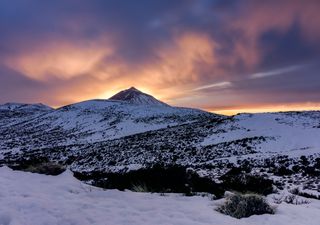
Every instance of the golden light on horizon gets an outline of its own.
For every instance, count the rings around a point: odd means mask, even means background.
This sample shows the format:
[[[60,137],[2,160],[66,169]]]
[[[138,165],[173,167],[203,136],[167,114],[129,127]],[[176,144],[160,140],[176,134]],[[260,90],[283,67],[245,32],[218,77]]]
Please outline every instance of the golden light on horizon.
[[[297,111],[316,111],[320,110],[320,104],[314,103],[304,103],[302,104],[296,104],[276,105],[271,105],[251,106],[245,106],[232,108],[232,107],[225,109],[217,109],[219,110],[211,109],[207,109],[207,112],[208,111],[219,114],[228,115],[235,115],[239,113],[257,113],[272,112],[276,112]]]

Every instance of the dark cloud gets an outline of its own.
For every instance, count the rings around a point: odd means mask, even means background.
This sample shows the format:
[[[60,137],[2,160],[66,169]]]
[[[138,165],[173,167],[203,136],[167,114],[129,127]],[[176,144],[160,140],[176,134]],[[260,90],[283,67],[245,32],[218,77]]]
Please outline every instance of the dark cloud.
[[[260,68],[280,67],[286,65],[299,64],[303,62],[311,61],[320,57],[320,43],[312,43],[306,42],[301,34],[302,32],[300,28],[297,24],[293,24],[288,31],[284,33],[280,33],[273,30],[266,32],[261,36],[260,41],[260,45],[265,53],[264,59],[261,63]]]
[[[320,78],[319,74],[320,68],[320,61],[316,61],[311,64],[307,64],[303,66],[295,71],[281,73],[270,76],[252,79],[249,75],[243,76],[243,78],[236,80],[224,88],[211,88],[200,90],[206,96],[212,96],[213,101],[217,102],[216,107],[229,106],[235,105],[243,107],[247,105],[259,104],[264,105],[271,105],[295,103],[299,104],[308,102],[319,103],[320,101]],[[210,105],[206,101],[202,106],[210,109]]]
[[[26,78],[24,75],[3,66],[0,69],[1,78],[0,76],[0,90],[1,102],[10,102],[14,101],[29,102],[35,102],[36,99],[39,99],[39,94],[44,88],[42,84],[36,81]]]

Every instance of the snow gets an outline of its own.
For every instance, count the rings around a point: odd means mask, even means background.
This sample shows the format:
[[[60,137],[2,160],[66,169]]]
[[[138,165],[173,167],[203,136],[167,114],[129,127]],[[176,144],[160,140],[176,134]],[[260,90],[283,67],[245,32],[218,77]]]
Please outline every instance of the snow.
[[[227,132],[215,135],[209,136],[203,141],[202,145],[205,146],[211,144],[217,144],[222,142],[226,142],[249,137],[261,136],[270,138],[271,139],[258,145],[258,150],[264,153],[282,153],[300,156],[302,151],[303,154],[310,153],[319,152],[320,146],[319,138],[320,136],[320,129],[317,127],[320,123],[320,113],[316,111],[312,112],[307,112],[297,113],[293,112],[283,113],[268,113],[246,114],[240,114],[234,117],[235,122],[226,125],[224,128]]]
[[[253,216],[239,220],[219,213],[214,210],[223,200],[212,201],[207,197],[196,196],[192,197],[187,197],[176,194],[162,196],[158,194],[127,192],[122,192],[115,190],[104,190],[86,185],[75,179],[69,170],[58,176],[49,176],[18,171],[13,171],[6,167],[1,167],[0,172],[0,225],[7,225],[119,225],[154,225],[168,224],[173,225],[241,225],[299,225],[303,224],[318,225],[320,221],[320,201],[313,199],[309,205],[290,205],[283,203],[278,206],[275,215],[269,215]]]

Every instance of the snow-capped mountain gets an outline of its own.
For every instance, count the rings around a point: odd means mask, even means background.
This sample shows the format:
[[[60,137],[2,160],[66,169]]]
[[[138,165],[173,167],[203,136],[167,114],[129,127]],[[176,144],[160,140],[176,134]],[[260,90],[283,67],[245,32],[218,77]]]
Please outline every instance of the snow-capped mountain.
[[[167,104],[158,100],[152,96],[142,92],[133,87],[130,88],[126,90],[124,90],[109,98],[109,100],[114,100],[123,101],[135,104],[151,105],[162,106],[168,106]]]
[[[291,170],[294,164],[297,172],[310,172],[310,168],[301,163],[300,157],[305,155],[308,159],[308,165],[316,165],[320,158],[320,111],[252,114],[241,114],[230,117],[215,114],[195,109],[172,107],[156,99],[133,88],[118,93],[108,100],[90,100],[54,109],[41,105],[6,105],[0,106],[0,163],[7,164],[40,158],[67,163],[73,171],[86,174],[94,172],[105,173],[125,172],[158,164],[171,165],[180,165],[192,168],[199,173],[215,179],[225,172],[233,165],[250,165],[257,168],[253,171],[264,171],[268,174],[277,172],[279,168]]]
[[[0,145],[3,151],[11,151],[13,147],[16,151],[49,147],[65,145],[91,143],[113,139],[148,131],[166,128],[169,126],[175,126],[197,121],[204,118],[218,118],[223,117],[196,109],[171,107],[135,89],[131,89],[120,92],[118,96],[128,93],[132,98],[118,98],[118,100],[90,100],[66,106],[54,110],[44,106],[40,110],[34,105],[13,108],[16,110],[7,110],[0,111],[5,119],[0,127]],[[24,112],[34,108],[38,110],[32,110],[30,115],[26,116],[20,113],[22,108]],[[9,108],[5,104],[2,108]],[[142,98],[146,102],[140,101]],[[139,105],[135,102],[139,100]],[[14,124],[16,126],[7,126]]]

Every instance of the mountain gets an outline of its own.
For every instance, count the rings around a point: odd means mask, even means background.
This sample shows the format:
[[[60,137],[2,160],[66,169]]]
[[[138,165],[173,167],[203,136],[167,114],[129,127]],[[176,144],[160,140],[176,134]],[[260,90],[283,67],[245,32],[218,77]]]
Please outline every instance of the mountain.
[[[69,105],[53,110],[45,110],[26,116],[20,113],[20,106],[14,110],[18,117],[12,115],[12,110],[5,112],[10,121],[5,120],[0,128],[0,146],[2,150],[10,152],[13,147],[18,151],[25,152],[32,149],[47,148],[64,145],[71,145],[91,143],[113,139],[148,131],[166,128],[169,126],[176,126],[200,120],[204,118],[219,118],[224,117],[196,109],[173,107],[164,104],[155,104],[156,99],[137,90],[128,89],[117,94],[119,96],[126,92],[135,93],[131,100],[141,99],[148,100],[143,105],[141,101],[137,104],[131,101],[123,100],[91,100]],[[7,126],[11,124],[15,124],[15,126]],[[150,105],[151,100],[155,102]],[[142,98],[141,96],[148,96]]]
[[[152,96],[142,92],[133,87],[130,88],[125,90],[124,90],[111,97],[109,100],[114,100],[128,102],[134,104],[150,105],[163,106],[168,106],[167,104],[162,102],[158,100]]]
[[[132,88],[119,93],[107,100],[91,100],[69,105],[56,109],[52,109],[42,105],[8,105],[0,106],[1,119],[0,128],[0,164],[16,164],[43,160],[56,161],[68,164],[72,171],[89,176],[93,174],[125,173],[143,168],[149,168],[155,165],[178,165],[191,168],[202,176],[206,176],[215,180],[232,168],[239,167],[274,178],[273,175],[284,173],[289,175],[281,180],[288,186],[293,185],[292,180],[297,180],[301,174],[309,174],[311,177],[302,181],[314,185],[310,190],[316,189],[316,179],[311,175],[320,173],[320,111],[275,113],[241,114],[234,116],[223,116],[196,109],[173,107],[159,101],[155,98]]]

